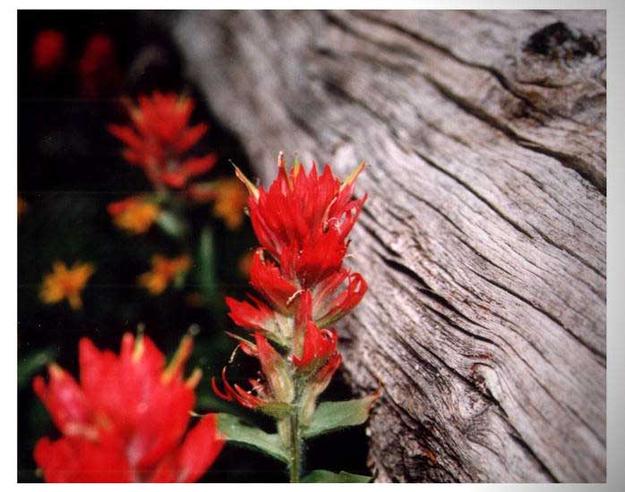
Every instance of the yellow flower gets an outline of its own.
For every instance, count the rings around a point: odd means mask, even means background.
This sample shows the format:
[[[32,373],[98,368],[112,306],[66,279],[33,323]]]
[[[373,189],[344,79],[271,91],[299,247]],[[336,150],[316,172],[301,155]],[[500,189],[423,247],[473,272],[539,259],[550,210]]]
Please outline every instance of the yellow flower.
[[[248,196],[247,190],[239,180],[234,178],[227,178],[216,181],[214,189],[215,199],[213,207],[213,213],[216,217],[221,218],[230,230],[238,229],[243,223],[245,206],[247,204]]]
[[[156,204],[143,199],[139,197],[130,197],[123,200],[112,203],[108,205],[108,212],[112,217],[115,224],[120,228],[127,231],[132,234],[141,234],[146,232],[160,215],[160,207]]]
[[[92,264],[88,263],[75,263],[73,267],[68,269],[65,263],[58,261],[53,264],[53,271],[44,277],[40,293],[40,297],[43,302],[47,304],[54,304],[67,299],[72,309],[76,310],[82,307],[81,293],[90,277],[91,277],[95,270]]]
[[[153,295],[160,295],[178,275],[188,271],[191,266],[191,260],[189,256],[185,255],[174,258],[167,258],[161,255],[154,255],[151,260],[152,266],[151,270],[139,276],[139,284],[144,287]]]

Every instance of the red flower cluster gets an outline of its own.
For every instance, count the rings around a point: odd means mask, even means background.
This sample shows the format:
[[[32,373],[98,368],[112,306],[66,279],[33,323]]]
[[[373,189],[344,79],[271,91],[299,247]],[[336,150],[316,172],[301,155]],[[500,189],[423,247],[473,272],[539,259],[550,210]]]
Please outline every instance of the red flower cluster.
[[[216,155],[212,153],[198,157],[184,157],[187,153],[209,129],[204,123],[189,127],[189,121],[195,104],[191,98],[174,94],[164,94],[156,92],[150,96],[140,96],[137,107],[128,102],[128,108],[133,126],[109,125],[109,131],[127,146],[123,155],[129,163],[142,167],[149,180],[157,187],[164,185],[174,188],[183,188],[189,179],[209,171],[217,161]]]
[[[191,412],[195,403],[194,389],[202,375],[198,368],[186,381],[183,375],[184,367],[192,349],[192,338],[188,335],[184,337],[176,354],[166,368],[163,355],[148,337],[140,336],[136,339],[130,334],[124,334],[119,356],[109,351],[99,351],[89,339],[81,339],[79,347],[80,383],[57,365],[50,365],[48,384],[39,376],[34,381],[34,390],[49,412],[62,437],[54,442],[44,436],[37,444],[33,455],[47,482],[193,482],[200,478],[220,453],[224,443],[218,434],[215,415],[206,415],[191,430],[187,431]]]
[[[254,331],[255,343],[246,340],[238,344],[242,351],[259,359],[264,380],[251,380],[251,391],[228,383],[224,369],[222,373],[223,391],[213,382],[214,391],[224,399],[235,399],[245,406],[275,413],[277,405],[292,404],[294,396],[293,377],[306,381],[301,398],[304,420],[312,415],[317,397],[326,387],[342,360],[337,348],[337,334],[329,326],[353,309],[362,300],[368,285],[359,273],[349,271],[343,264],[348,244],[347,236],[353,227],[367,197],[353,199],[354,182],[365,164],[361,164],[342,184],[327,165],[319,175],[315,163],[308,174],[298,161],[288,171],[281,153],[278,164],[278,176],[267,190],[256,188],[237,168],[237,175],[246,185],[250,193],[248,204],[251,221],[261,246],[254,255],[250,269],[250,285],[260,294],[243,301],[227,298],[231,318],[238,326]],[[267,339],[275,343],[280,349],[274,349]],[[286,352],[286,359],[280,352]]]

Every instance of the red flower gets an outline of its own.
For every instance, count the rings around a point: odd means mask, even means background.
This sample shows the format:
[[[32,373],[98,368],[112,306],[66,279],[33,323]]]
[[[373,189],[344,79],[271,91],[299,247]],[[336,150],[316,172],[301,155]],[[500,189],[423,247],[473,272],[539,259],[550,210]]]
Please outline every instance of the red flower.
[[[119,85],[121,77],[116,58],[114,42],[110,37],[104,34],[95,34],[89,38],[86,44],[84,52],[78,64],[78,71],[80,79],[82,92],[85,96],[94,97],[106,93],[112,93],[115,88]]]
[[[232,386],[227,380],[225,367],[222,373],[223,391],[213,379],[213,390],[221,399],[234,400],[249,408],[257,408],[283,422],[285,415],[299,414],[302,426],[309,425],[319,396],[326,388],[341,362],[336,331],[324,328],[335,322],[354,308],[366,293],[367,285],[362,276],[343,267],[342,263],[348,246],[347,238],[367,197],[352,199],[354,181],[364,166],[360,164],[342,184],[327,166],[319,176],[315,164],[308,174],[298,162],[288,171],[280,153],[278,176],[267,190],[257,188],[236,168],[236,173],[249,190],[248,206],[253,227],[261,246],[255,253],[250,267],[250,283],[263,299],[249,295],[250,302],[226,298],[230,316],[238,326],[254,331],[256,344],[243,339],[238,346],[244,352],[259,359],[262,375],[260,379],[250,379],[251,389],[247,390],[236,384]],[[279,345],[279,351],[273,348],[265,336]],[[278,425],[279,434],[285,432],[286,427]]]
[[[191,98],[174,94],[162,94],[156,91],[151,97],[140,96],[138,107],[128,103],[132,126],[109,125],[109,131],[127,146],[124,152],[125,159],[132,164],[143,168],[148,178],[156,185],[164,185],[176,188],[183,188],[191,177],[203,174],[211,169],[217,161],[216,155],[211,153],[200,157],[183,157],[200,139],[206,132],[208,128],[204,123],[189,127],[189,120],[195,104]]]
[[[258,189],[237,170],[237,174],[243,179],[251,193],[248,202],[250,217],[257,238],[262,246],[270,252],[279,263],[283,274],[288,278],[297,279],[303,288],[309,287],[324,279],[327,275],[340,268],[347,249],[347,237],[356,221],[366,199],[366,195],[359,199],[352,199],[354,182],[364,165],[360,164],[342,184],[327,165],[319,176],[315,163],[308,174],[298,162],[287,172],[282,154],[280,154],[278,176],[268,189]]]
[[[54,30],[45,30],[38,33],[33,44],[33,65],[35,69],[40,72],[49,72],[58,68],[61,64],[65,56],[65,37],[61,32]]]
[[[202,375],[197,369],[187,381],[183,377],[184,367],[192,349],[191,336],[184,337],[176,354],[167,368],[164,357],[149,338],[140,336],[136,341],[130,333],[123,336],[120,356],[108,351],[99,351],[89,339],[81,339],[79,346],[80,384],[72,376],[56,365],[49,366],[49,383],[40,376],[34,379],[33,386],[63,436],[55,442],[44,436],[37,444],[33,455],[47,482],[193,482],[200,478],[216,458],[224,443],[217,433],[216,418],[212,415],[206,416],[188,432],[190,413],[195,403],[194,389]]]

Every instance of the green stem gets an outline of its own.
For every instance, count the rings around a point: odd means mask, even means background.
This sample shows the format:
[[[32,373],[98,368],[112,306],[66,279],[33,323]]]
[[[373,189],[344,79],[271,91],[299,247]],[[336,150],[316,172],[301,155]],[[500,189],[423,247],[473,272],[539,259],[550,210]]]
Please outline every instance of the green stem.
[[[296,410],[289,418],[289,435],[290,442],[289,449],[290,453],[288,467],[289,465],[289,475],[291,483],[297,483],[300,481],[303,452],[303,444],[301,434],[301,429],[299,423],[298,411]]]

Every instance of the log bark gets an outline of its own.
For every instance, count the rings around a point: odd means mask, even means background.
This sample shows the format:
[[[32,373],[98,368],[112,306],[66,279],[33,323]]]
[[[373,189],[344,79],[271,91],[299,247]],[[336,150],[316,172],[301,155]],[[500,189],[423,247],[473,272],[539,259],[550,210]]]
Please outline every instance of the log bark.
[[[343,176],[362,158],[369,164],[357,187],[370,196],[353,236],[351,265],[365,275],[371,288],[357,312],[341,328],[345,370],[355,390],[367,391],[382,385],[385,392],[369,423],[371,467],[378,481],[605,481],[606,321],[605,13],[601,11],[510,12],[506,11],[388,12],[183,12],[167,21],[194,77],[218,118],[239,137],[263,181],[274,176],[277,152],[297,153],[303,161],[331,162]]]

